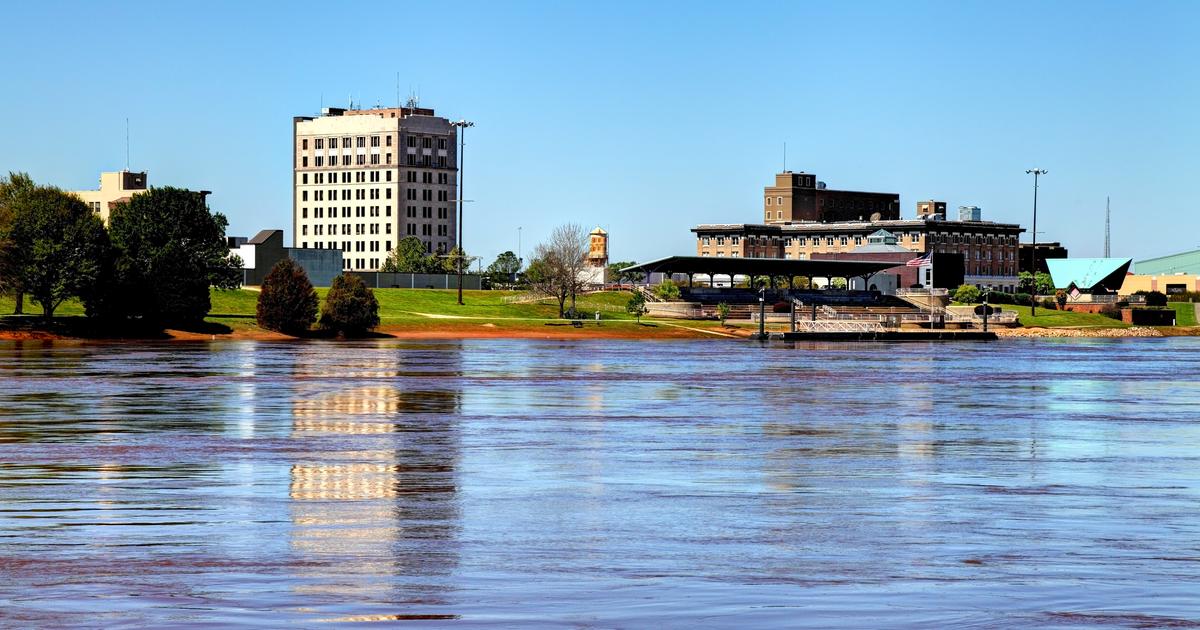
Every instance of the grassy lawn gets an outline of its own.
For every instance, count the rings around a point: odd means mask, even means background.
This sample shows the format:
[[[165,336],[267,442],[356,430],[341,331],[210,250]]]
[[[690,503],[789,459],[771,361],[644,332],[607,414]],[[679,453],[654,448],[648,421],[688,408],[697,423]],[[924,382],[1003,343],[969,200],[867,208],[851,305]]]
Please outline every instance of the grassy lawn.
[[[1050,310],[1039,308],[1036,317],[1030,317],[1030,306],[1001,305],[1001,309],[1017,311],[1021,325],[1028,327],[1033,326],[1050,328],[1055,327],[1086,327],[1125,328],[1130,326],[1121,321],[1097,314],[1072,312],[1068,311]]]
[[[1176,311],[1176,326],[1197,326],[1197,321],[1195,315],[1195,311],[1194,304],[1189,302],[1169,302],[1168,306],[1172,308]]]
[[[471,329],[484,326],[501,330],[550,330],[555,326],[571,326],[558,317],[557,301],[550,299],[518,303],[504,303],[506,297],[527,294],[510,291],[463,291],[464,305],[457,305],[457,290],[401,289],[384,288],[373,290],[380,304],[381,325],[395,329],[424,330]],[[673,327],[667,324],[639,323],[623,309],[631,295],[623,290],[579,296],[576,307],[584,314],[586,327],[611,326],[649,336],[655,336]],[[212,306],[207,321],[215,326],[212,332],[221,333],[220,327],[227,327],[233,331],[256,331],[255,313],[259,292],[243,289],[228,291],[214,289],[211,293]],[[55,316],[65,317],[83,315],[83,307],[78,301],[72,300],[61,305]],[[695,328],[716,329],[719,325],[714,321],[681,321],[675,325]],[[11,297],[0,297],[0,317],[12,312],[14,303]],[[40,307],[26,300],[25,312],[32,315],[41,313]],[[596,310],[601,312],[602,324],[596,324],[593,317]],[[328,288],[317,288],[318,295],[323,301]]]

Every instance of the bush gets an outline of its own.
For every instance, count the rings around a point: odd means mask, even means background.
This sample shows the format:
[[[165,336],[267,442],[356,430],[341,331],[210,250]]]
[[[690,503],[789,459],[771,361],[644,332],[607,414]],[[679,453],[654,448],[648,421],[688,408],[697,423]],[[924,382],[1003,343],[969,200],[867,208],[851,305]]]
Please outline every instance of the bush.
[[[1200,292],[1190,291],[1184,291],[1186,292],[1175,293],[1168,295],[1168,301],[1175,302],[1195,302],[1200,301]]]
[[[723,327],[730,313],[731,309],[728,303],[724,302],[720,302],[717,306],[717,315]]]
[[[285,258],[276,264],[264,279],[257,303],[256,312],[257,323],[262,328],[293,335],[299,335],[308,330],[316,319],[318,303],[317,295],[303,269],[290,258]]]
[[[1103,316],[1118,320],[1122,320],[1121,309],[1114,305],[1109,305],[1102,309],[1099,314],[1103,315]]]
[[[954,301],[962,303],[971,304],[980,302],[980,290],[976,287],[971,285],[963,284],[956,289],[953,296]]]
[[[678,286],[669,278],[663,280],[655,289],[655,294],[664,301],[676,301],[681,297],[681,292]]]
[[[1054,298],[1047,297],[1042,299],[1039,303],[1039,306],[1044,309],[1051,310],[1057,310],[1057,306]]]
[[[1145,294],[1145,302],[1147,306],[1158,307],[1166,306],[1168,301],[1166,295],[1158,291],[1151,291]]]
[[[320,326],[325,329],[334,331],[345,337],[360,336],[379,325],[378,303],[371,289],[367,287],[361,278],[356,275],[345,273],[335,278],[332,283],[321,310]]]
[[[645,305],[645,296],[639,291],[634,291],[626,305],[626,312],[635,316],[640,324],[640,317],[646,313],[647,309]]]

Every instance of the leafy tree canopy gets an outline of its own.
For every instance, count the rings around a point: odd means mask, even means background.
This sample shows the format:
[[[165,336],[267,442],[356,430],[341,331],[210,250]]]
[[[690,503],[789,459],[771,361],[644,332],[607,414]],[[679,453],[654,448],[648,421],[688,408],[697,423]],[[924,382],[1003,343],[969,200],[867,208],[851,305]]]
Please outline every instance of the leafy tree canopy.
[[[353,274],[343,274],[335,278],[327,294],[322,310],[320,322],[322,327],[334,331],[343,336],[360,336],[379,325],[378,302],[371,289],[367,287],[361,278]]]
[[[317,319],[318,297],[304,269],[290,258],[284,258],[275,265],[264,279],[256,308],[256,316],[258,325],[263,328],[297,336],[308,330]]]

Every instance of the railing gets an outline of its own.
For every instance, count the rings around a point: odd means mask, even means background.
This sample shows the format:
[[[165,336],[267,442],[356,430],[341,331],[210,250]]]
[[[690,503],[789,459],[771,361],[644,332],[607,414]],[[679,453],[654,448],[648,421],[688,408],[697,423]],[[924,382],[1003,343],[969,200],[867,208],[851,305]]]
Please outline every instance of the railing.
[[[862,321],[831,320],[796,321],[796,332],[880,332],[884,330],[883,326],[878,322]]]
[[[908,296],[923,296],[940,297],[949,295],[949,290],[942,288],[922,288],[920,289],[911,288],[907,289],[896,289],[896,295],[901,297]]]

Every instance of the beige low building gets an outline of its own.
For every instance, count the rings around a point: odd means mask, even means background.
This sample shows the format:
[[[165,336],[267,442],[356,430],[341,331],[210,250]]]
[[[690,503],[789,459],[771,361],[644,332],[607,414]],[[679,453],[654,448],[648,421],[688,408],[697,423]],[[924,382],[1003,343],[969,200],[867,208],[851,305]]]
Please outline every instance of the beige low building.
[[[134,172],[123,170],[115,172],[102,172],[100,178],[100,186],[98,190],[71,191],[97,212],[106,225],[109,221],[112,206],[116,203],[129,200],[133,195],[144,192],[148,189],[146,172]]]
[[[1160,275],[1138,274],[1128,274],[1117,294],[1124,296],[1131,295],[1139,291],[1157,291],[1169,295],[1177,293],[1200,291],[1200,275],[1192,274],[1164,274]]]

